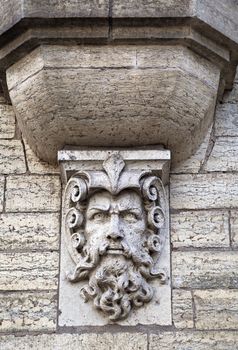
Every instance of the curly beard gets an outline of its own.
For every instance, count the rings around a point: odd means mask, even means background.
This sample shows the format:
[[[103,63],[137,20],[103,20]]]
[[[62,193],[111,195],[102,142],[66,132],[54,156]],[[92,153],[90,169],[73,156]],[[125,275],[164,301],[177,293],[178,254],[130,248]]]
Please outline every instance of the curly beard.
[[[108,254],[109,242],[103,241],[98,249],[86,245],[83,250],[83,255],[76,267],[73,273],[68,275],[68,279],[72,282],[75,282],[89,278],[88,284],[81,289],[81,295],[86,302],[92,299],[96,308],[106,314],[110,320],[115,321],[127,317],[133,307],[139,307],[151,300],[153,296],[153,288],[148,284],[147,279],[155,277],[151,275],[151,270],[154,266],[154,262],[148,251],[144,249],[140,252],[130,247],[126,243],[122,243],[123,254]]]
[[[90,276],[88,284],[81,289],[81,295],[84,297],[85,301],[92,299],[96,308],[108,315],[109,319],[115,321],[127,317],[130,311],[133,306],[138,307],[151,300],[153,296],[153,290],[152,288],[141,274],[132,263],[128,263],[123,256],[110,255],[102,259],[101,265],[97,267]]]

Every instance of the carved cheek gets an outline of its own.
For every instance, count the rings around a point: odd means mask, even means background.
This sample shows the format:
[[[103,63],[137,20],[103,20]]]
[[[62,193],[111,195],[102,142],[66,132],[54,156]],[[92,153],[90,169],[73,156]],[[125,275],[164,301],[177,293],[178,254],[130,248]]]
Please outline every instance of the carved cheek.
[[[85,227],[85,234],[87,241],[95,244],[97,243],[101,243],[104,238],[105,238],[107,233],[110,228],[110,226],[108,222],[107,221],[103,222],[94,222],[89,220]]]
[[[124,226],[125,237],[128,242],[129,243],[140,247],[142,240],[144,240],[145,225],[143,223],[139,222],[137,223],[127,225],[129,224],[127,224],[125,228]]]

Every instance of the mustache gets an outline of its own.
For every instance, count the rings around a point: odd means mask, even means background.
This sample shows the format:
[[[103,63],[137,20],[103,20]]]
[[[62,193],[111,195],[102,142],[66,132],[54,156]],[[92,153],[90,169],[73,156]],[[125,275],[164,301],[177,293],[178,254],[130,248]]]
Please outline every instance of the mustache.
[[[111,245],[108,241],[104,240],[100,245],[98,249],[99,255],[104,256],[102,255],[106,255],[108,250],[110,249],[117,250],[121,250],[123,255],[127,258],[132,260],[137,264],[143,264],[143,265],[148,267],[153,265],[153,260],[152,258],[146,251],[140,252],[134,247],[130,247],[128,243],[125,241],[123,241],[119,243]]]
[[[117,242],[112,244],[108,240],[103,240],[100,244],[98,248],[91,247],[86,244],[83,249],[83,254],[80,259],[73,271],[66,272],[66,276],[69,281],[74,283],[85,279],[89,276],[90,272],[95,268],[100,261],[101,258],[109,253],[109,250],[115,251],[115,250],[119,251],[124,257],[131,260],[140,272],[145,278],[153,278],[153,276],[157,276],[152,271],[154,263],[152,258],[149,253],[145,250],[140,250],[134,246],[130,246],[126,241]]]
[[[131,258],[132,254],[131,250],[129,246],[126,242],[123,241],[119,243],[112,244],[106,240],[105,240],[103,241],[102,241],[98,249],[98,252],[100,256],[106,255],[107,251],[111,249],[112,250],[118,250],[122,251],[123,255],[124,255],[128,258]]]

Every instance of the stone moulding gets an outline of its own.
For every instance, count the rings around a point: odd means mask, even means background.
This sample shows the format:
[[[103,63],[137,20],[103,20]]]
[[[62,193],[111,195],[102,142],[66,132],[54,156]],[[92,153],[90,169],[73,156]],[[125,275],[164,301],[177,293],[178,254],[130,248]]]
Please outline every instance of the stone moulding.
[[[134,147],[161,144],[172,151],[174,164],[186,158],[194,152],[203,139],[208,127],[212,122],[219,86],[221,69],[216,62],[211,62],[180,44],[176,45],[110,45],[105,46],[97,45],[42,45],[7,70],[7,79],[10,96],[17,113],[19,125],[28,143],[38,156],[48,162],[56,162],[58,150],[68,145],[85,147]]]
[[[58,151],[67,145],[95,147],[137,147],[147,145],[162,144],[171,150],[174,164],[182,161],[191,156],[202,142],[213,119],[216,102],[221,96],[226,88],[230,89],[233,83],[235,70],[238,59],[237,20],[238,6],[234,1],[212,0],[151,1],[133,0],[128,3],[123,0],[82,1],[68,0],[63,1],[9,0],[0,0],[2,10],[0,16],[0,77],[5,93],[11,100],[15,110],[20,128],[30,146],[40,159],[56,164]]]
[[[161,179],[165,179],[164,165],[169,166],[169,152],[164,150],[126,150],[72,151],[61,151],[58,157],[65,160],[61,163],[66,173],[62,177],[67,180],[67,172],[72,173],[72,165],[74,161],[77,168],[69,178],[65,187],[63,203],[61,259],[60,306],[59,326],[101,325],[109,323],[132,324],[142,323],[170,324],[170,280],[168,222],[168,203],[167,192]],[[81,156],[75,158],[75,153]],[[84,164],[83,158],[88,158]],[[151,159],[147,158],[150,152]],[[144,314],[140,311],[145,308]],[[158,159],[161,154],[163,159]]]

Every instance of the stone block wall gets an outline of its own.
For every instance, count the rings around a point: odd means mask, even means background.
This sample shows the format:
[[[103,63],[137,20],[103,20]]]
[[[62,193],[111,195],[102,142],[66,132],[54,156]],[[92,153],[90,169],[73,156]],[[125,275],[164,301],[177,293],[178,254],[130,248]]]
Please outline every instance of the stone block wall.
[[[0,101],[0,276],[0,348],[4,350],[51,349],[104,349],[195,350],[205,349],[228,350],[238,350],[238,172],[238,77],[233,90],[225,94],[223,102],[218,105],[214,123],[202,145],[193,157],[171,171],[170,186],[172,269],[172,303],[173,325],[169,327],[147,326],[123,327],[119,326],[97,327],[84,327],[80,329],[63,329],[57,327],[59,254],[61,193],[59,169],[39,161],[22,138],[16,123],[13,108],[2,99]]]

